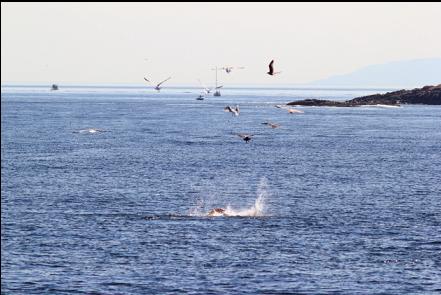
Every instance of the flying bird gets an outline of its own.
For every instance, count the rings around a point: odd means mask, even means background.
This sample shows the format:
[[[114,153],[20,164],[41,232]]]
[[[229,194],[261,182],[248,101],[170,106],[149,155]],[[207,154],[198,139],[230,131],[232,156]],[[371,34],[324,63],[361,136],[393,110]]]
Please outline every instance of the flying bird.
[[[270,64],[269,65],[269,72],[268,70],[267,74],[272,75],[278,74],[282,73],[280,71],[278,72],[274,72],[274,66],[273,68],[274,60],[271,60]]]
[[[168,77],[168,78],[157,84],[155,84],[157,85],[153,88],[159,92],[160,91],[162,87],[160,87],[161,85],[162,84],[172,78],[170,77]],[[144,77],[144,80],[150,83],[151,83],[153,82]]]
[[[305,112],[297,109],[290,108],[289,106],[279,105],[275,105],[276,108],[286,109],[288,112],[288,113],[292,114],[299,113],[303,113]]]
[[[234,68],[239,69],[243,69],[246,67],[239,67],[227,66],[222,68],[220,68],[226,71],[226,73],[229,73],[227,74],[231,73]]]
[[[210,94],[212,90],[213,89],[206,86],[206,85],[202,83],[200,79],[198,79],[199,84],[200,84],[203,89],[203,90],[206,94]]]
[[[198,79],[198,81],[201,86],[206,94],[212,93],[211,92],[212,88],[207,87],[206,85],[202,83],[200,79]]]
[[[226,106],[224,109],[225,112],[229,112],[233,114],[231,115],[239,116],[240,112],[239,107],[237,104],[236,106],[233,110],[233,108],[229,106]]]
[[[236,134],[241,138],[242,138],[247,144],[249,140],[250,141],[254,135],[253,134],[249,134],[239,133],[241,134]]]
[[[294,109],[288,109],[288,112],[291,114],[299,113],[303,113],[305,112],[300,110]]]
[[[274,129],[275,128],[281,127],[280,126],[280,124],[273,123],[269,122],[263,122],[262,124],[266,125]]]
[[[211,88],[206,86],[206,85],[202,83],[200,79],[198,79],[199,82],[205,93],[206,94],[210,94],[213,89],[217,89],[215,90],[222,88],[223,86],[223,85],[215,87],[213,88],[212,86]]]

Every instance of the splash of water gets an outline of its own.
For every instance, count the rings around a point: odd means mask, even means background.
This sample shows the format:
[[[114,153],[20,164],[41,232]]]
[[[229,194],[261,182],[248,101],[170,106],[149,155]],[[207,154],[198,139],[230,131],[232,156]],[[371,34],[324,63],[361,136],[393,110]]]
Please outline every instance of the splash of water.
[[[222,209],[226,210],[222,213],[214,213],[209,216],[231,216],[254,217],[265,216],[266,202],[268,195],[268,182],[266,178],[262,177],[259,182],[256,194],[256,198],[253,205],[247,208],[234,208],[230,203]],[[210,210],[204,210],[204,199],[199,199],[194,207],[190,209],[189,214],[192,216],[207,216],[209,211]]]
[[[247,208],[239,209],[233,209],[229,204],[225,210],[225,216],[248,216],[252,217],[263,216],[265,215],[265,201],[268,196],[268,187],[267,180],[264,176],[260,180],[257,190],[257,195],[254,203],[251,207]]]
[[[200,216],[204,215],[203,211],[205,206],[204,200],[202,199],[198,199],[196,202],[195,206],[191,207],[189,211],[189,216]]]

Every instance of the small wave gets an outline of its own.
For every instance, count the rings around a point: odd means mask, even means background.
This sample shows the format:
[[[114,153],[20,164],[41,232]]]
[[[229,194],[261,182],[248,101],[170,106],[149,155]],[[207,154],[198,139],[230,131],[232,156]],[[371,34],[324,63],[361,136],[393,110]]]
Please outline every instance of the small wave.
[[[157,215],[147,215],[143,217],[143,219],[148,220],[184,220],[193,218],[194,216],[187,215],[173,214],[161,214]]]
[[[83,129],[76,131],[74,131],[74,133],[87,134],[93,134],[102,132],[106,132],[107,131],[102,129],[96,128],[86,128],[88,129]]]
[[[374,105],[363,105],[360,107],[370,107],[385,108],[400,108],[400,106],[398,105],[389,105],[381,104],[378,104]]]
[[[182,106],[197,107],[201,107],[201,104],[195,103],[170,103],[165,105],[170,106]]]

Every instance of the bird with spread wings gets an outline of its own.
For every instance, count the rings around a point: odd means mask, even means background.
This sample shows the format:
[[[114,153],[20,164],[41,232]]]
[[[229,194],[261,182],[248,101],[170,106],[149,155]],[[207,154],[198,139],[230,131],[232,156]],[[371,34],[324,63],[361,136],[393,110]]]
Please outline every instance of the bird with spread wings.
[[[144,76],[144,80],[156,86],[154,86],[154,89],[158,91],[158,93],[161,89],[162,88],[161,85],[162,84],[167,81],[171,79],[171,77],[169,77],[161,82],[155,85],[153,82],[145,77]]]
[[[270,64],[269,65],[269,71],[266,73],[272,76],[273,75],[279,74],[282,72],[278,71],[280,72],[275,72],[274,69],[274,60],[271,60]]]

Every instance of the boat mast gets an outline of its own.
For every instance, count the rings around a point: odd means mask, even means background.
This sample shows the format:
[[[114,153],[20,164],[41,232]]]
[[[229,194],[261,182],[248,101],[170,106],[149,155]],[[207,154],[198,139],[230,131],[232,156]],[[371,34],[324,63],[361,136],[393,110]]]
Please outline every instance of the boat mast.
[[[218,88],[218,68],[217,66],[212,70],[215,70],[216,71],[215,76],[215,91],[213,95],[216,96],[221,96],[221,94]]]
[[[218,75],[218,70],[217,65],[215,69],[216,74],[215,75],[216,79],[215,80],[215,86],[217,91],[217,89],[218,83],[217,85],[218,81],[218,78],[217,73]]]

